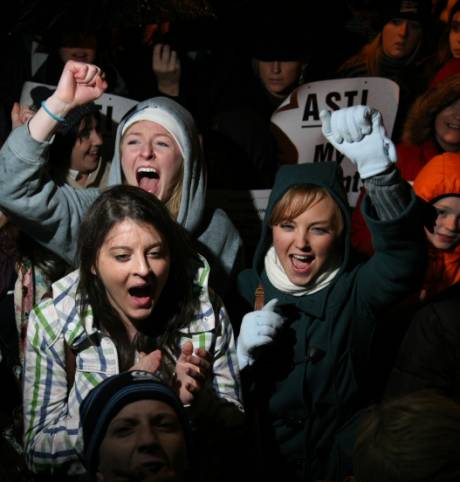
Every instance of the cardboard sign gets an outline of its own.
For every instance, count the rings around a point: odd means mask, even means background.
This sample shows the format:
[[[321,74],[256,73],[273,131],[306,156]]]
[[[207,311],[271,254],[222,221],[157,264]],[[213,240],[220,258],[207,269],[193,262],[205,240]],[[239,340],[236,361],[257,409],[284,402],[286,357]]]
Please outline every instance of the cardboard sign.
[[[350,205],[355,206],[362,183],[353,163],[334,148],[322,135],[319,114],[322,109],[332,111],[355,105],[367,105],[380,111],[388,136],[391,136],[396,116],[399,99],[399,87],[393,80],[377,77],[358,77],[358,78],[326,80],[305,84],[294,90],[273,114],[271,118],[273,130],[278,142],[280,156],[282,163],[328,162],[332,161],[341,164],[344,173],[345,187]]]
[[[104,94],[93,102],[101,107],[101,125],[104,142],[102,153],[102,157],[108,162],[112,158],[115,146],[116,130],[121,119],[130,109],[138,103],[138,101],[131,99],[111,94]],[[44,87],[51,90],[55,90],[56,86],[28,81],[24,83],[20,99],[20,104],[27,106],[33,105],[33,100],[30,92],[36,87]]]
[[[131,99],[111,94],[104,94],[93,102],[101,107],[101,112],[105,117],[107,125],[109,126],[113,123],[118,124],[122,118],[132,107],[138,103],[138,101]],[[33,88],[40,86],[55,90],[56,86],[32,82],[29,81],[24,83],[21,94],[20,100],[20,104],[29,106],[33,104],[31,93]]]

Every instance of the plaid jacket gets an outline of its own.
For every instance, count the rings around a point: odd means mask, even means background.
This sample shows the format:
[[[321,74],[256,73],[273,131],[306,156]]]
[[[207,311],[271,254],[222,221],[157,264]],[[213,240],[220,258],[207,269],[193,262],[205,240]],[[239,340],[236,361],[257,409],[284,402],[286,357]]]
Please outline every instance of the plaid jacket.
[[[119,372],[116,347],[110,338],[95,328],[91,308],[80,318],[81,301],[77,295],[79,275],[78,269],[53,284],[53,297],[44,301],[35,307],[30,316],[28,327],[25,360],[23,394],[25,454],[28,465],[35,472],[65,467],[70,472],[82,472],[83,468],[79,460],[79,455],[82,451],[82,441],[79,416],[79,405],[91,389],[104,379]],[[208,350],[213,358],[212,390],[227,414],[229,405],[242,412],[239,375],[233,331],[226,312],[220,300],[212,306],[207,285],[209,274],[209,266],[205,261],[205,266],[198,271],[195,281],[201,288],[200,308],[187,328],[181,332],[180,346],[187,340],[191,340],[194,346]],[[75,380],[68,394],[65,361],[65,340],[72,349],[77,349]],[[97,343],[87,342],[98,339]]]

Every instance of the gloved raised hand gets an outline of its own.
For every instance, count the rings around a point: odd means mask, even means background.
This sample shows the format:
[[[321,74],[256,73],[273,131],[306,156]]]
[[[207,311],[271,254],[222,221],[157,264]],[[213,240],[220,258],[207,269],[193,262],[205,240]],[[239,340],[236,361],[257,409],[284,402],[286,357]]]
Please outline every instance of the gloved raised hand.
[[[330,112],[323,109],[320,113],[322,124],[322,131],[327,140],[340,152],[352,161],[356,166],[361,178],[365,179],[381,173],[390,167],[397,159],[396,150],[392,141],[387,137],[380,112],[367,106],[359,105]]]
[[[254,356],[254,349],[270,343],[274,340],[276,333],[282,325],[284,320],[279,314],[274,311],[278,302],[276,298],[271,300],[260,310],[254,311],[246,314],[243,318],[239,336],[237,342],[237,356],[240,370],[251,364],[255,361]]]

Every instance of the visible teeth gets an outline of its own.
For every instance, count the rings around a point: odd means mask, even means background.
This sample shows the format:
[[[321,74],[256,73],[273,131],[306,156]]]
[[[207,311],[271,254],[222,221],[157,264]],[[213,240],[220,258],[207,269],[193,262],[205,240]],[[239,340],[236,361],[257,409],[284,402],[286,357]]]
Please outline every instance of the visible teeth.
[[[312,256],[302,255],[292,255],[293,257],[294,258],[300,261],[305,262],[306,262],[312,259]]]
[[[143,178],[155,179],[159,179],[159,175],[156,169],[155,169],[151,167],[141,167],[137,170],[136,174],[138,182]]]
[[[449,123],[448,126],[449,128],[456,129],[460,129],[460,125],[454,124]]]

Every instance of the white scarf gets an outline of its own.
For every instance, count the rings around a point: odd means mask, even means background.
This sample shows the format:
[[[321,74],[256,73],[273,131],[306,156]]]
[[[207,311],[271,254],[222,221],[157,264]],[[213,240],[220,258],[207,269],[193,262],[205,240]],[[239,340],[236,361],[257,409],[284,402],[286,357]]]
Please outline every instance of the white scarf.
[[[265,257],[264,263],[266,273],[271,284],[280,291],[296,296],[301,296],[313,294],[328,286],[338,273],[340,267],[333,268],[320,274],[312,286],[308,287],[296,285],[290,281],[279,259],[273,246],[271,246]]]

